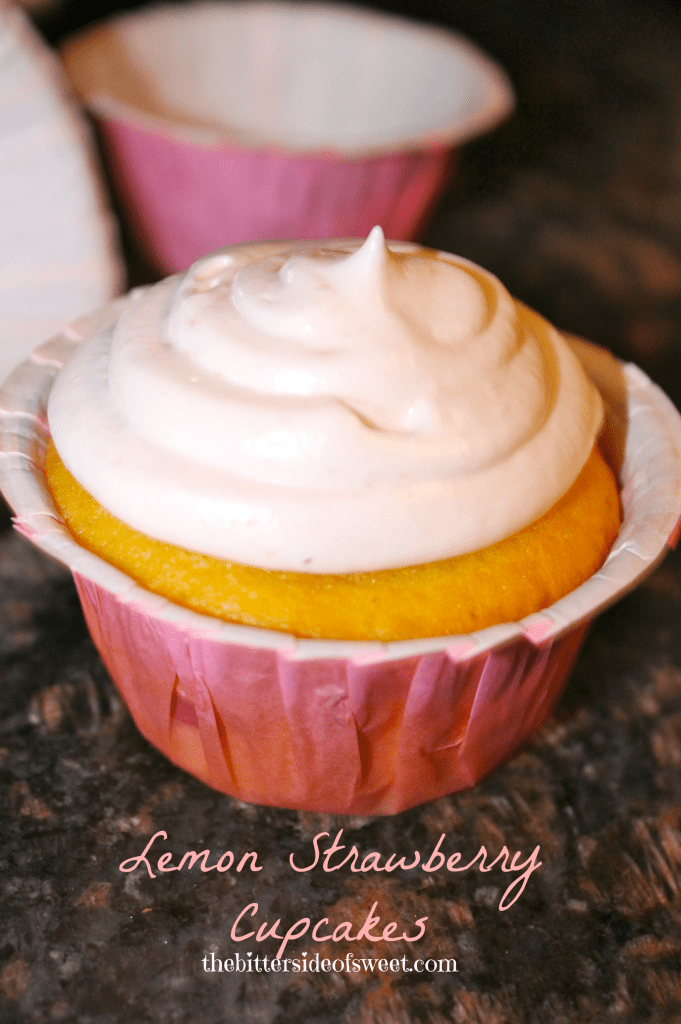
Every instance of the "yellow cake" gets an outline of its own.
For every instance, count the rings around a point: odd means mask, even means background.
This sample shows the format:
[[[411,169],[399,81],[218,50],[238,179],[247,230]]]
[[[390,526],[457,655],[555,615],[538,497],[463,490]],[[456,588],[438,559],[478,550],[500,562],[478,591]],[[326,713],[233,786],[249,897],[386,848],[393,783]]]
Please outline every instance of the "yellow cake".
[[[548,606],[578,586],[601,566],[620,528],[619,497],[612,474],[597,447],[570,491],[539,520],[496,545],[451,559],[398,569],[338,575],[270,571],[200,554],[147,537],[111,515],[76,482],[50,444],[45,465],[46,478],[56,505],[77,541],[136,580],[141,585],[190,609],[230,621],[286,631],[301,637],[356,640],[389,640],[466,633],[505,621],[514,621]]]

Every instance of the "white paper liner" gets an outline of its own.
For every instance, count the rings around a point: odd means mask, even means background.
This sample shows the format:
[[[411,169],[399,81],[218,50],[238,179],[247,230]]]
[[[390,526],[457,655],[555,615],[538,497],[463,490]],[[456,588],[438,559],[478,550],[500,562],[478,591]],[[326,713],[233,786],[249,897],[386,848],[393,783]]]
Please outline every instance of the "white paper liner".
[[[106,202],[85,120],[69,92],[59,61],[18,6],[0,1],[0,196],[3,202],[0,223],[0,381],[45,338],[79,313],[99,306],[120,290],[124,274],[118,253],[116,228]]]
[[[467,660],[522,637],[538,647],[590,619],[634,587],[660,560],[678,538],[681,509],[681,416],[664,393],[637,366],[621,363],[604,349],[576,339],[570,339],[606,402],[605,444],[620,476],[623,524],[604,566],[582,585],[550,607],[514,623],[505,623],[470,634],[384,643],[301,639],[284,633],[225,622],[190,611],[140,587],[133,580],[75,542],[54,507],[41,471],[47,439],[46,403],[52,381],[77,342],[117,318],[123,299],[119,299],[89,317],[84,317],[39,348],[12,373],[0,393],[0,488],[15,513],[15,526],[35,544],[80,575],[164,621],[186,627],[196,637],[277,651],[280,656],[291,660],[350,659],[359,663],[388,662],[443,650],[454,663]]]

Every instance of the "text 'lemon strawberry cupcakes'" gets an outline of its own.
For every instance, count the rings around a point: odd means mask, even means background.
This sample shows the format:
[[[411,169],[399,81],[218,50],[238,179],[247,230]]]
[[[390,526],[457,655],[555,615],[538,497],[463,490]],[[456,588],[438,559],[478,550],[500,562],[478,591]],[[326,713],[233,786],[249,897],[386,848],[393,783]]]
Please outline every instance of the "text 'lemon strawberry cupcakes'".
[[[48,396],[49,433],[27,455],[45,474],[50,496],[68,530],[58,526],[95,641],[142,731],[171,758],[219,789],[256,802],[350,813],[389,813],[476,782],[535,732],[558,693],[578,650],[586,620],[658,559],[677,521],[679,509],[679,414],[647,379],[589,345],[572,346],[542,318],[513,300],[493,276],[464,260],[406,243],[386,243],[378,227],[365,240],[261,243],[234,247],[201,259],[186,274],[137,291],[59,343],[71,351]],[[609,407],[607,448],[622,478],[643,441],[630,429],[633,392],[655,410],[657,448],[675,462],[671,475],[648,459],[644,491],[633,476],[622,492],[624,519],[621,528],[618,484],[600,446],[604,401],[590,377],[596,379]],[[656,540],[630,565],[631,533],[650,527],[650,486],[657,488]],[[43,477],[30,476],[45,501]]]

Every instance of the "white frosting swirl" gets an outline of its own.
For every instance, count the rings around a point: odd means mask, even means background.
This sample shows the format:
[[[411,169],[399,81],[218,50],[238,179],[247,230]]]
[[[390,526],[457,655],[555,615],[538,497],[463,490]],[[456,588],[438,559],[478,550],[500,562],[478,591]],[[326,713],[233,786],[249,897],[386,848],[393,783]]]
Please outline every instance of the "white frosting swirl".
[[[317,243],[257,243],[235,247],[201,259],[184,275],[132,293],[116,326],[83,344],[55,382],[49,402],[49,423],[57,449],[76,479],[113,514],[144,533],[190,549],[265,568],[334,573],[382,569],[442,559],[494,543],[538,518],[566,492],[587,460],[601,424],[601,401],[566,342],[545,320],[514,301],[495,278],[469,262],[402,242],[386,244],[378,227],[363,244],[352,240]]]

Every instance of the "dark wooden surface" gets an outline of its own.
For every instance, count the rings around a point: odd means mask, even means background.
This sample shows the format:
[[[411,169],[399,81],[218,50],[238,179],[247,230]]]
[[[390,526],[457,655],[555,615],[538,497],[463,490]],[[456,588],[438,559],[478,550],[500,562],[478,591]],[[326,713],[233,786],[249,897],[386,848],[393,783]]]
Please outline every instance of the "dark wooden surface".
[[[212,792],[171,765],[137,734],[87,635],[69,576],[11,532],[6,514],[0,534],[0,815],[0,1020],[5,1024],[63,1021],[81,1024],[232,1024],[417,1024],[584,1024],[588,1022],[676,1022],[681,1017],[681,556],[674,553],[642,587],[597,621],[561,702],[535,743],[481,787],[386,820],[341,819],[247,806]],[[584,335],[639,363],[681,404],[681,21],[673,4],[603,1],[554,5],[509,0],[452,6],[433,1],[422,10],[434,20],[460,25],[506,62],[519,92],[519,113],[504,129],[466,150],[456,180],[438,208],[424,240],[480,261],[560,327]],[[228,935],[236,914],[252,901],[262,908],[256,921],[353,920],[359,928],[375,900],[383,923],[429,916],[424,937],[412,946],[394,944],[399,957],[456,957],[458,973],[207,974],[203,955],[274,954],[276,942],[233,944]],[[499,872],[359,874],[348,871],[293,873],[289,853],[309,864],[314,834],[339,831],[363,853],[428,854],[444,831],[443,851],[473,857],[480,846],[529,853],[539,844],[542,862],[513,908],[497,910],[508,879]],[[119,862],[138,854],[157,830],[165,830],[176,862],[185,850],[257,850],[262,872],[200,874],[196,869],[158,877],[118,871]],[[289,947],[293,956],[322,948],[303,938]],[[356,956],[387,955],[365,942],[352,947]],[[45,19],[52,39],[69,19]]]

